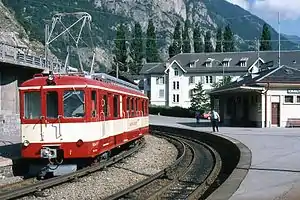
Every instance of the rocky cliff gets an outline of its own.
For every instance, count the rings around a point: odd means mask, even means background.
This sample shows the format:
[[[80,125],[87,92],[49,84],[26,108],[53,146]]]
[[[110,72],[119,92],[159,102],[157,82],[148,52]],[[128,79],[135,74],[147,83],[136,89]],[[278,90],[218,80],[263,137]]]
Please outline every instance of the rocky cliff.
[[[93,39],[97,47],[97,53],[96,62],[98,66],[102,63],[109,67],[112,56],[113,40],[115,36],[116,25],[121,22],[127,23],[129,32],[133,26],[134,22],[139,22],[142,26],[143,30],[146,31],[148,20],[153,18],[158,34],[158,43],[162,58],[168,58],[167,50],[170,43],[174,27],[177,20],[183,21],[188,18],[193,24],[200,23],[204,31],[208,30],[215,31],[218,26],[224,27],[228,22],[231,26],[236,38],[238,50],[253,50],[256,44],[254,39],[260,37],[261,31],[264,21],[237,6],[231,4],[224,0],[126,0],[54,0],[50,1],[34,0],[2,0],[5,6],[9,8],[15,15],[11,15],[5,7],[0,6],[14,23],[6,22],[2,23],[8,25],[18,24],[17,28],[7,28],[7,32],[16,35],[20,38],[25,35],[24,43],[29,45],[26,34],[23,28],[15,21],[14,16],[25,28],[30,37],[43,42],[44,30],[44,24],[43,19],[50,19],[54,13],[61,12],[72,12],[85,11],[91,14],[93,18]],[[63,45],[53,48],[54,53],[61,58],[63,58]],[[85,57],[84,61],[88,62],[92,55],[84,47],[80,53]],[[283,49],[293,49],[298,46],[290,42],[285,42],[282,46]],[[272,38],[277,38],[278,34],[271,28]],[[273,44],[274,48],[278,45]],[[1,24],[0,30],[3,30]]]

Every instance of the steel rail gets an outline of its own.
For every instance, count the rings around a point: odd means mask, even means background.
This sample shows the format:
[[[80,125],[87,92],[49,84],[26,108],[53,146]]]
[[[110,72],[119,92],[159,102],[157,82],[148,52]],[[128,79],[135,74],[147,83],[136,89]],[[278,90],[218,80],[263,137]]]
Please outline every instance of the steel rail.
[[[186,170],[185,170],[180,174],[171,179],[169,183],[164,186],[150,195],[147,199],[161,199],[162,194],[166,193],[171,187],[176,185],[176,188],[180,183],[181,179],[185,177],[197,164],[195,163],[197,156],[193,147],[182,140],[192,141],[193,142],[200,145],[211,155],[213,164],[212,166],[202,180],[198,183],[196,188],[188,195],[190,199],[197,199],[201,197],[215,181],[219,174],[221,169],[222,163],[220,156],[214,149],[207,145],[195,139],[191,138],[176,136],[169,133],[165,133],[158,131],[152,131],[153,134],[165,137],[166,139],[171,138],[180,142],[186,150],[188,147],[193,153],[193,157]],[[164,169],[152,176],[146,179],[131,186],[126,189],[109,196],[104,200],[112,200],[119,199],[123,197],[126,198],[129,194],[133,193],[139,189],[146,186],[150,184],[156,180],[162,178],[162,180],[164,175],[171,173],[172,169],[179,165],[179,163],[183,160],[183,156],[187,155],[182,154],[180,158],[175,161],[172,165]],[[194,182],[189,184],[195,184]],[[187,151],[185,150],[185,154]]]
[[[151,176],[131,186],[121,191],[111,195],[105,198],[104,200],[110,200],[117,199],[129,194],[130,193],[152,182],[162,176],[165,175],[174,168],[180,164],[186,154],[186,146],[180,141],[175,137],[171,136],[169,136],[169,139],[176,141],[179,145],[181,147],[177,148],[179,147],[176,148],[179,149],[179,152],[182,147],[182,152],[179,154],[177,159],[173,163],[173,164]]]
[[[192,138],[182,137],[178,136],[176,137],[181,138],[187,141],[193,142],[202,146],[206,151],[207,149],[209,153],[213,159],[213,165],[209,171],[205,172],[205,167],[203,166],[196,170],[204,170],[201,172],[203,176],[200,180],[187,182],[185,179],[191,171],[196,169],[197,165],[197,159],[199,159],[198,155],[194,157],[193,161],[189,167],[180,178],[176,179],[158,191],[152,194],[147,200],[166,199],[173,199],[177,195],[181,195],[180,199],[181,198],[194,199],[199,199],[207,190],[213,183],[216,179],[220,172],[222,163],[221,159],[218,153],[213,149],[209,146],[204,143],[199,141]],[[195,153],[197,148],[201,146],[196,147],[192,147],[192,144],[187,144],[191,147]],[[189,188],[190,192],[186,189],[180,191],[180,188]],[[197,177],[197,174],[193,175]],[[205,152],[202,153],[205,154]]]
[[[34,183],[30,185],[22,186],[19,188],[6,191],[0,193],[0,198],[1,200],[5,200],[19,197],[23,196],[48,188],[64,183],[80,177],[85,176],[92,173],[100,170],[108,166],[110,166],[116,163],[129,156],[137,151],[145,145],[145,143],[144,139],[142,139],[142,143],[137,146],[128,150],[129,151],[124,151],[108,160],[103,162],[98,165],[89,166],[72,173],[56,177],[55,177]],[[23,181],[17,183],[22,184]]]

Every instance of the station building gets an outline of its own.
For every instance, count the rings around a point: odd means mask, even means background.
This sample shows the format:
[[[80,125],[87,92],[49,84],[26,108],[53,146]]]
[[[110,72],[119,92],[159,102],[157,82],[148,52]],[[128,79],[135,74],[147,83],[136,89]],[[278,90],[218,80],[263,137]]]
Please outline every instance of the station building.
[[[300,69],[284,65],[278,66],[268,63],[239,78],[235,81],[229,84],[216,89],[210,92],[212,107],[219,112],[221,119],[221,123],[226,126],[259,127],[293,127],[300,126]]]

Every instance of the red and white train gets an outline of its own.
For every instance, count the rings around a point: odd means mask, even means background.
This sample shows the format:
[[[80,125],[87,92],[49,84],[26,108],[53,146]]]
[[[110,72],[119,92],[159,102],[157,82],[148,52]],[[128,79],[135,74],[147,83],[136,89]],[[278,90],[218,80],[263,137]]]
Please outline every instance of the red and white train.
[[[60,167],[71,167],[74,172],[74,165],[78,160],[87,159],[94,159],[103,154],[109,152],[113,149],[138,139],[148,133],[149,127],[148,104],[148,98],[139,90],[137,86],[104,74],[82,75],[74,74],[62,75],[50,73],[47,75],[40,74],[22,84],[19,89],[20,97],[20,109],[21,127],[22,147],[21,154],[23,160],[27,160],[31,165],[36,161],[43,161],[45,164],[57,166],[55,171],[48,170],[47,172],[53,172],[59,175],[64,171],[68,170]]]

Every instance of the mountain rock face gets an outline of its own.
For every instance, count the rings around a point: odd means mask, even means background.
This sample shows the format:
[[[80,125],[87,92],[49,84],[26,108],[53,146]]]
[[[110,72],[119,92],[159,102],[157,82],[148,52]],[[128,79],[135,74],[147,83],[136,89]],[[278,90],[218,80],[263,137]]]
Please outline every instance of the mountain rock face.
[[[168,55],[167,49],[171,41],[173,31],[177,20],[183,21],[188,18],[193,25],[200,22],[203,31],[210,30],[215,34],[217,27],[225,27],[225,25],[230,24],[236,38],[237,50],[253,50],[257,48],[255,38],[259,38],[263,27],[264,21],[237,6],[231,4],[224,0],[125,0],[57,0],[47,1],[37,0],[33,1],[25,0],[2,0],[5,6],[9,8],[15,15],[8,14],[14,23],[4,22],[4,24],[15,24],[21,23],[24,27],[30,38],[43,42],[44,34],[44,19],[50,19],[55,13],[62,12],[75,12],[84,11],[90,13],[93,19],[92,26],[92,37],[96,47],[96,66],[104,65],[109,68],[111,67],[112,53],[114,43],[116,26],[121,22],[126,24],[128,29],[128,38],[130,42],[131,32],[134,22],[140,22],[144,32],[146,31],[149,19],[153,19],[157,32],[157,40],[160,50],[162,59],[166,59]],[[62,42],[51,49],[59,58],[64,59],[66,46]],[[83,47],[80,54],[84,57],[84,63],[90,63],[92,53]],[[26,35],[23,28],[19,26],[19,29],[7,28],[7,32],[11,32],[16,35]],[[298,48],[296,44],[290,42],[286,42],[281,45],[283,49],[293,49]],[[278,39],[278,35],[272,27],[271,34],[274,40]],[[279,43],[273,43],[272,46],[276,49]],[[6,8],[2,6],[0,7],[8,12]],[[18,23],[14,20],[14,16],[18,21]],[[287,40],[283,36],[282,40]],[[1,24],[0,31],[3,29]],[[25,44],[29,45],[28,40]],[[190,34],[192,37],[192,30]]]

